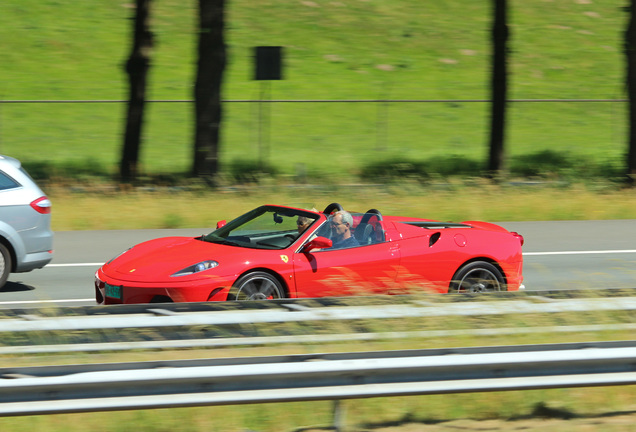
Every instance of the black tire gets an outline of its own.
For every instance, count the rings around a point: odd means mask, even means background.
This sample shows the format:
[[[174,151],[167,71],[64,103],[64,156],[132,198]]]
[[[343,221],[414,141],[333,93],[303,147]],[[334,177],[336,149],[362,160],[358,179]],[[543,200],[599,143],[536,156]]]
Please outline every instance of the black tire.
[[[228,297],[228,300],[249,301],[279,299],[285,297],[285,291],[282,285],[277,278],[267,272],[256,271],[241,276],[235,283]]]
[[[0,243],[0,288],[4,287],[12,268],[12,260],[11,255],[8,249],[4,245]]]
[[[505,291],[505,279],[501,272],[497,267],[490,263],[482,261],[475,261],[462,266],[455,274],[450,284],[449,289],[449,293],[473,293],[486,292]]]

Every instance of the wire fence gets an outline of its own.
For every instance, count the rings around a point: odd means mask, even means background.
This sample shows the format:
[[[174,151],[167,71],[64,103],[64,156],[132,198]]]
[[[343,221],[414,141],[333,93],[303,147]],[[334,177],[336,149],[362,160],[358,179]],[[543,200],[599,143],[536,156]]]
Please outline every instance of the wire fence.
[[[338,100],[330,99],[230,99],[221,101],[224,103],[471,103],[475,102],[480,103],[490,103],[489,99],[336,99]],[[78,103],[126,103],[129,101],[122,99],[113,100],[109,99],[81,100],[51,100],[24,99],[20,100],[0,100],[0,104],[35,104]],[[628,102],[628,99],[568,99],[548,98],[546,99],[510,99],[506,102],[513,103],[542,102],[582,102],[586,103],[611,102]],[[193,99],[156,99],[145,101],[148,103],[194,103]]]
[[[447,157],[461,157],[471,161],[486,161],[488,151],[490,100],[484,99],[266,99],[225,99],[220,155],[222,166],[247,165],[271,166],[273,171],[283,175],[310,176],[320,172],[359,172],[361,167],[377,161],[400,160],[414,161]],[[127,101],[122,99],[50,100],[0,100],[0,152],[28,160],[54,157],[59,160],[75,161],[112,170],[119,160]],[[542,99],[510,99],[507,117],[506,149],[509,157],[544,152],[583,155],[608,164],[621,165],[627,149],[627,99],[568,99],[546,98]],[[148,103],[143,132],[142,167],[151,172],[175,172],[188,170],[191,160],[191,145],[193,134],[193,99],[150,99]]]

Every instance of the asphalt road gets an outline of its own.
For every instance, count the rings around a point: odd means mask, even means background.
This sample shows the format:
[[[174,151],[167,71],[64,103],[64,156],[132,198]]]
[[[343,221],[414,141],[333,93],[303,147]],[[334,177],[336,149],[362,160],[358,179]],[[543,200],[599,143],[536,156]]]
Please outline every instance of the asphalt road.
[[[586,288],[636,288],[636,220],[615,220],[611,221],[561,221],[539,222],[512,222],[500,223],[507,229],[521,233],[525,237],[524,256],[524,282],[527,290],[544,290]],[[37,306],[50,303],[67,306],[94,305],[93,275],[100,265],[132,245],[152,238],[174,235],[194,236],[206,233],[212,229],[184,229],[178,230],[86,231],[57,232],[55,239],[55,258],[46,268],[27,273],[10,275],[9,282],[0,292],[0,308]]]

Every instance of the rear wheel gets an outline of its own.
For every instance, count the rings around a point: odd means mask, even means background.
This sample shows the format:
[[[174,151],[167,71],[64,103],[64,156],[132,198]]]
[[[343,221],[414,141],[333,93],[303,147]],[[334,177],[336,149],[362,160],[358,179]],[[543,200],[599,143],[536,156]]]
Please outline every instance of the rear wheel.
[[[228,296],[228,300],[236,300],[240,301],[251,300],[268,300],[284,298],[284,289],[281,283],[271,274],[264,272],[251,272],[239,278]]]
[[[0,289],[4,286],[7,280],[12,267],[12,262],[11,255],[8,249],[4,245],[0,243]]]
[[[477,261],[465,265],[458,270],[450,284],[449,292],[469,293],[488,292],[501,291],[505,290],[505,285],[504,278],[501,272],[497,267],[490,263],[482,261]]]

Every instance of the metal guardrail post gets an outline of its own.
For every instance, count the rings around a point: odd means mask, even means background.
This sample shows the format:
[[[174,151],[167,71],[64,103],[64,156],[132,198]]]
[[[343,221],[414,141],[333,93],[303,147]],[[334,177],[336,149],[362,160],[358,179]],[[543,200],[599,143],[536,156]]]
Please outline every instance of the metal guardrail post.
[[[336,398],[333,403],[333,424],[335,432],[344,432],[345,409],[341,400]]]

